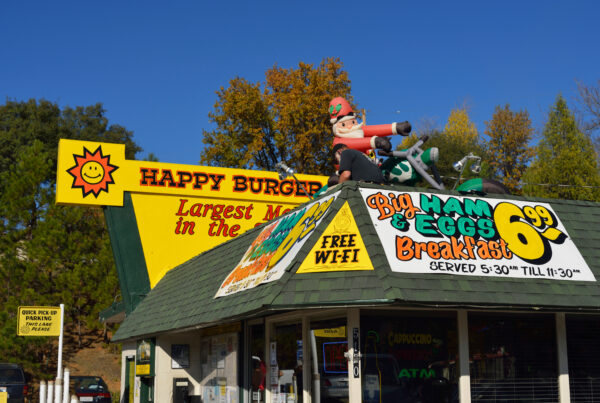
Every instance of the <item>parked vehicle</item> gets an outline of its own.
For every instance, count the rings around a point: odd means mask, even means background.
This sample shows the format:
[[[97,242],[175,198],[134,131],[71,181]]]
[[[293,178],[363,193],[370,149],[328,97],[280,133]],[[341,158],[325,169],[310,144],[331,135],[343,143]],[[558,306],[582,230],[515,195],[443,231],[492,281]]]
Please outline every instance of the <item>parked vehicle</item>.
[[[71,389],[76,395],[80,402],[107,403],[112,403],[110,391],[109,391],[108,387],[102,378],[97,376],[87,376],[71,375],[70,380]]]
[[[7,392],[8,396],[7,403],[25,403],[29,389],[23,369],[19,364],[4,363],[0,363],[0,392]]]

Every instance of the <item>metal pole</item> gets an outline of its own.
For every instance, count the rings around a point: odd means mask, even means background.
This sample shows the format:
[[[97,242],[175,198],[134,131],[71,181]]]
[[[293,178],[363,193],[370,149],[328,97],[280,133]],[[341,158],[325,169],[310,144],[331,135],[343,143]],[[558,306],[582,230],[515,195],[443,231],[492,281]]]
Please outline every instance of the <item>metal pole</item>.
[[[45,380],[41,380],[43,381],[40,381],[39,400],[41,403],[45,403],[47,399],[46,398],[47,384]]]
[[[311,330],[310,333],[311,344],[311,348],[313,368],[313,387],[314,403],[320,403],[321,399],[320,398],[320,375],[318,369],[318,360],[316,346],[316,340],[314,330]]]
[[[47,394],[47,398],[46,403],[53,403],[54,393],[54,381],[48,381]]]
[[[70,397],[69,393],[70,373],[69,369],[65,366],[64,371],[63,390],[63,394],[62,403],[69,403],[69,399]]]
[[[62,365],[63,336],[64,316],[64,304],[60,304],[60,327],[58,351],[57,370],[57,376],[55,384],[55,390],[54,403],[61,403],[62,399]]]
[[[55,386],[54,403],[61,403],[62,401],[62,379],[61,377],[57,377],[55,382]]]
[[[61,378],[62,380],[62,359],[63,339],[63,335],[64,313],[64,304],[60,304],[60,331],[59,338],[58,355],[57,374],[57,378]]]

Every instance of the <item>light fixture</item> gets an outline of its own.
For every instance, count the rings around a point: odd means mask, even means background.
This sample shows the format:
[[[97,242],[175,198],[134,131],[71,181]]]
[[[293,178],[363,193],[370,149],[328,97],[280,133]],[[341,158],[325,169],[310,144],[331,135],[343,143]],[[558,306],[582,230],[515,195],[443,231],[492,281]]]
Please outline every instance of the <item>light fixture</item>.
[[[475,174],[479,174],[481,170],[481,158],[477,157],[479,158],[472,164],[470,168],[473,173]]]
[[[460,173],[453,188],[455,189],[461,178],[463,172],[466,166],[471,159],[473,162],[470,167],[471,172],[475,174],[479,174],[481,170],[481,157],[477,156],[471,152],[460,160],[456,162],[452,165],[455,170]]]
[[[294,170],[289,167],[283,162],[278,162],[275,166],[277,173],[278,171],[279,178],[280,180],[284,180],[290,176],[294,176],[295,172]]]
[[[297,184],[308,197],[312,200],[313,198],[308,192],[304,186],[303,183],[298,180],[295,176],[295,171],[291,168],[286,165],[283,161],[279,161],[275,166],[277,172],[280,180],[284,180],[291,176]]]
[[[458,172],[462,172],[467,161],[468,156],[465,156],[460,160],[456,162],[453,164],[453,168]]]

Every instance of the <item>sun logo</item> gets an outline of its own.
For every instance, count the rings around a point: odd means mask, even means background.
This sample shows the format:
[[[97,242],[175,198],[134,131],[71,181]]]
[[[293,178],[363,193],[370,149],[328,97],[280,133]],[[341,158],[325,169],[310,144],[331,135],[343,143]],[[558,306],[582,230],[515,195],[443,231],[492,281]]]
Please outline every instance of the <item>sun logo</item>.
[[[92,153],[84,147],[84,155],[79,155],[73,154],[76,165],[66,171],[74,177],[72,188],[82,188],[83,198],[92,192],[96,198],[102,190],[108,193],[108,184],[114,184],[112,174],[118,167],[110,164],[110,155],[104,156],[102,153],[101,145]]]

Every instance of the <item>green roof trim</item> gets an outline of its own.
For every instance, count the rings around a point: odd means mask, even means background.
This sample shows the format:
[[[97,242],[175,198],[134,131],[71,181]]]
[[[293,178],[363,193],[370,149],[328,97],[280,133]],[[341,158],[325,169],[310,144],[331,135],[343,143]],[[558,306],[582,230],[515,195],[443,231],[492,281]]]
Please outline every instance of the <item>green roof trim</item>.
[[[286,272],[279,280],[219,298],[214,297],[221,284],[241,260],[250,245],[264,227],[264,224],[197,256],[174,269],[170,270],[127,317],[113,338],[116,341],[142,337],[170,331],[204,327],[284,310],[326,306],[373,305],[392,305],[410,307],[438,307],[498,309],[540,309],[571,312],[600,310],[600,284],[596,282],[568,281],[551,279],[492,277],[448,274],[410,273],[393,272],[359,189],[379,189],[386,191],[424,192],[431,194],[459,196],[457,192],[366,184],[349,181],[328,190],[321,198],[340,191],[329,211],[287,267]],[[296,273],[297,269],[346,201],[348,202],[375,270]],[[559,217],[595,277],[600,278],[600,203],[565,200],[537,199],[505,195],[490,195],[489,198],[548,203]]]
[[[126,314],[131,313],[150,290],[150,283],[136,218],[130,192],[124,192],[123,206],[104,206],[104,213],[119,279]]]
[[[106,323],[120,323],[126,318],[125,311],[125,304],[122,300],[118,302],[113,302],[110,306],[99,313],[99,318],[101,322]]]

